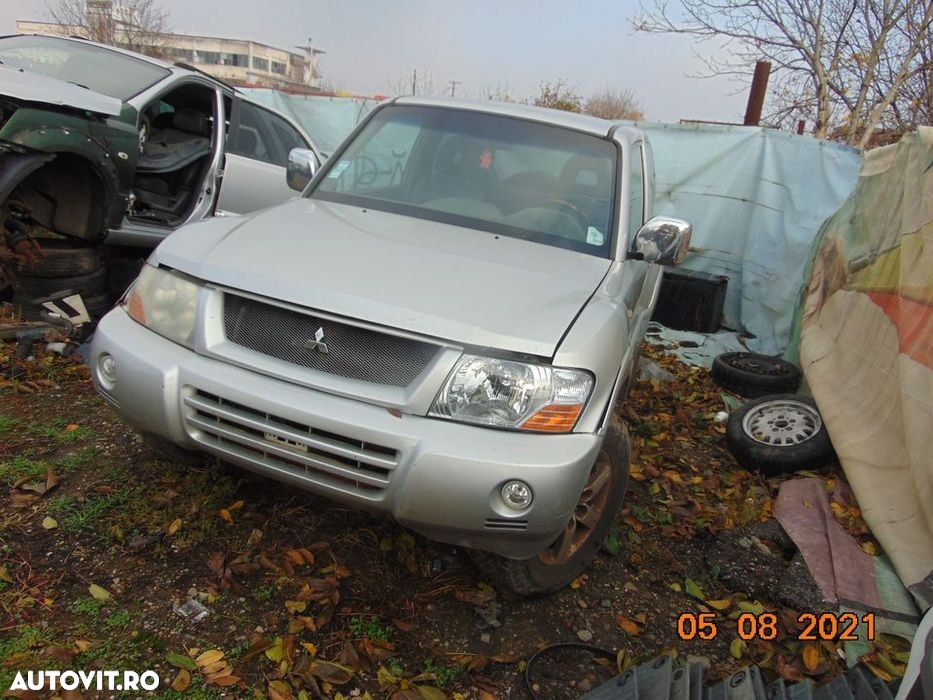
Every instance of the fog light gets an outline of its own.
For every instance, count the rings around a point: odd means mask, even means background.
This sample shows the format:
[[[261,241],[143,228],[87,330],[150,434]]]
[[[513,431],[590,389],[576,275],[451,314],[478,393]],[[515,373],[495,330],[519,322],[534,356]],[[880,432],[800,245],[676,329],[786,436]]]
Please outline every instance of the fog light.
[[[113,384],[116,380],[116,371],[114,358],[109,353],[102,353],[98,360],[98,371],[101,378],[108,384]]]
[[[533,498],[533,494],[529,485],[524,482],[517,480],[513,480],[505,483],[501,490],[501,496],[504,503],[510,508],[514,510],[524,510],[531,505]]]

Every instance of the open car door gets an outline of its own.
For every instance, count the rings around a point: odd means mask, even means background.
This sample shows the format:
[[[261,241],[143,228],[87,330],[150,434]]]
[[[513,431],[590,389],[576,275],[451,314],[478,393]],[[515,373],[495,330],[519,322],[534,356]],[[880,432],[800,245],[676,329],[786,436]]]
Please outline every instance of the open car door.
[[[217,215],[246,213],[281,203],[297,195],[286,183],[285,168],[289,152],[294,148],[305,148],[319,154],[309,138],[294,124],[278,113],[248,101],[238,95],[233,98],[232,118],[228,135],[223,180],[216,211]]]

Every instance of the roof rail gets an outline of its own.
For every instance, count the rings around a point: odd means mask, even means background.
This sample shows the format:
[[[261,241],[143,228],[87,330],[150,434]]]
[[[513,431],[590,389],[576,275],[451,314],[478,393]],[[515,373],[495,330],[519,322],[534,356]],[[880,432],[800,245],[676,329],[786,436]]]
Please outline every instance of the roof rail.
[[[214,81],[236,92],[240,92],[237,88],[218,78],[196,67],[184,62],[177,61],[174,62],[174,66],[195,72],[209,78]]]

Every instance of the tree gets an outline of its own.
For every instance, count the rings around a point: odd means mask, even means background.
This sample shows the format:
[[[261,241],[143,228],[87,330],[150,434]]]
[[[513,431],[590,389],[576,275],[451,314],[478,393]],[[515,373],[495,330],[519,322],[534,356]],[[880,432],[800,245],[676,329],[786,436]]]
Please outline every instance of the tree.
[[[922,80],[921,73],[930,71],[929,62],[924,66],[924,46],[928,47],[933,13],[931,0],[679,0],[682,13],[674,17],[664,0],[654,0],[650,10],[643,7],[634,24],[637,31],[685,34],[705,39],[724,40],[731,57],[724,60],[706,58],[708,73],[748,77],[759,58],[772,62],[774,70],[770,120],[782,125],[804,118],[814,122],[814,135],[820,138],[833,137],[863,148],[879,124],[894,120],[895,104],[907,86]]]
[[[583,112],[590,115],[611,120],[640,120],[644,117],[640,107],[631,89],[616,89],[606,86],[603,90],[590,96],[586,101],[583,108]]]
[[[430,71],[413,69],[409,76],[402,76],[388,81],[389,94],[393,96],[420,95],[435,95],[433,76]]]
[[[549,82],[541,82],[538,94],[533,100],[533,104],[537,106],[572,112],[582,112],[582,99],[575,89],[563,79],[557,79],[553,84]]]
[[[513,96],[512,92],[507,84],[497,83],[496,87],[487,86],[482,89],[479,94],[478,99],[501,102],[517,102]]]
[[[169,30],[169,12],[162,7],[158,0],[76,0],[50,0],[46,10],[53,21],[68,28],[69,32],[85,36],[91,40],[146,53],[161,45],[161,36]]]

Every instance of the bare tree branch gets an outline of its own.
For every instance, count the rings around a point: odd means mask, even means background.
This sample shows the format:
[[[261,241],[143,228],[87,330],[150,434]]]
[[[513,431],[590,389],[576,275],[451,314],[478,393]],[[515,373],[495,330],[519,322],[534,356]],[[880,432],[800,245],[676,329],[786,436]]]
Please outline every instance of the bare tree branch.
[[[714,39],[729,41],[730,56],[724,60],[711,57],[705,61],[708,74],[750,77],[756,60],[771,61],[775,73],[769,106],[770,118],[780,123],[803,118],[813,123],[815,136],[839,138],[849,144],[864,147],[878,126],[906,128],[931,119],[931,95],[933,2],[920,0],[678,0],[678,13],[672,12],[665,0],[653,0],[649,8],[644,5],[633,23],[637,31],[691,35],[703,41]]]
[[[53,21],[66,27],[70,33],[85,36],[89,39],[145,53],[158,52],[158,47],[163,43],[162,38],[169,30],[169,12],[162,7],[158,0],[90,0],[49,0],[47,7],[48,15]]]

